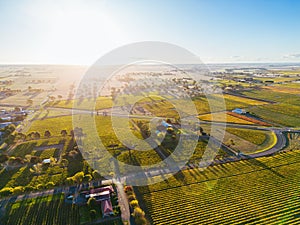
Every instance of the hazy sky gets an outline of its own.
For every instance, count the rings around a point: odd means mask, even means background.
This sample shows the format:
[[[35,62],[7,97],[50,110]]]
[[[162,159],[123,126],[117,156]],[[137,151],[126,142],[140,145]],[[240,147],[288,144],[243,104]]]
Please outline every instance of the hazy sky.
[[[187,1],[165,0],[161,1],[123,0],[110,0],[106,1],[88,0],[53,1],[17,0],[0,0],[0,63],[30,63],[89,64],[94,62],[102,55],[119,46],[139,41],[162,41],[176,44],[189,50],[196,54],[205,62],[252,61],[300,61],[300,1],[282,0],[203,0]]]

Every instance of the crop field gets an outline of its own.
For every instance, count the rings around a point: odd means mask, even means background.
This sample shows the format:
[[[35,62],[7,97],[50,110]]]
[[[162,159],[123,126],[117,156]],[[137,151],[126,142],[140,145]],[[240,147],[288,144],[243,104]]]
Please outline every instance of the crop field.
[[[227,99],[230,100],[238,102],[243,102],[248,104],[249,105],[260,105],[269,104],[263,101],[256,100],[248,98],[246,98],[238,96],[226,94],[225,93],[224,97],[227,101]]]
[[[242,119],[226,113],[227,112],[218,112],[220,113],[216,113],[210,114],[200,115],[199,118],[201,120],[207,121],[220,122],[234,123],[241,124],[247,124],[251,125],[254,124],[253,122]]]
[[[226,128],[226,132],[223,141],[223,143],[230,147],[238,152],[241,152],[245,154],[251,154],[267,150],[274,146],[277,140],[276,136],[273,132],[269,131],[264,131],[247,129],[233,128]]]
[[[57,224],[58,225],[71,225],[79,224],[79,209],[77,205],[68,204],[64,202],[64,195],[60,194],[55,194],[57,195],[52,195],[23,200],[17,201],[12,203],[8,203],[5,209],[5,215],[2,219],[3,224],[12,225],[38,224],[43,225]]]
[[[283,86],[279,85],[281,86],[265,86],[264,89],[269,90],[276,92],[284,93],[293,94],[300,94],[300,89],[298,88],[292,87],[291,85],[287,87],[288,86]]]
[[[264,89],[260,89],[256,90],[244,91],[241,93],[247,96],[262,99],[276,102],[289,104],[296,105],[300,105],[300,96],[293,94],[289,93],[277,92]]]
[[[296,127],[300,126],[300,117],[291,115],[286,111],[285,107],[279,110],[284,112],[277,112],[272,110],[273,107],[277,107],[278,106],[270,105],[267,106],[261,106],[253,108],[251,108],[250,112],[254,113],[261,118],[273,124],[278,126],[282,125],[292,127]],[[297,106],[292,106],[291,108],[291,113],[293,113],[292,108],[294,108]]]
[[[163,182],[144,187],[137,187],[141,201],[143,201],[146,212],[153,224],[268,224],[298,224],[300,220],[299,215],[299,204],[298,197],[300,189],[298,183],[300,176],[299,170],[300,166],[300,151],[293,151],[295,152],[284,153],[271,157],[266,158],[254,159],[212,166],[205,169],[193,169],[182,172],[180,176],[176,175]]]
[[[274,104],[266,105],[259,108],[264,108],[272,112],[279,113],[295,117],[300,117],[299,113],[300,111],[300,107],[299,105],[295,105],[283,103],[278,103],[280,104]]]
[[[174,105],[171,102],[167,101],[156,101],[158,102],[153,102],[145,104],[142,104],[143,107],[153,115],[161,117],[175,118],[179,118],[179,116],[176,110]]]
[[[116,155],[119,160],[130,164],[141,165],[147,165],[156,163],[160,161],[160,158],[154,150],[144,151],[139,151],[131,150],[130,154],[127,148],[119,141],[119,138],[126,140],[130,143],[132,141],[128,139],[127,130],[119,133],[122,133],[121,137],[117,137],[112,127],[111,117],[107,116],[94,116],[98,134],[103,144],[109,151],[112,155]],[[41,133],[45,132],[45,126],[49,130],[52,135],[61,136],[60,132],[63,129],[67,130],[68,134],[73,130],[72,121],[72,116],[64,116],[62,117],[52,118],[41,120],[37,120],[33,122],[28,133],[37,131]],[[129,127],[134,135],[142,139],[140,132],[130,125],[127,125],[127,129]],[[86,115],[76,115],[75,118],[81,121],[85,121],[86,119],[92,117],[88,114]],[[123,118],[115,117],[116,123],[119,124],[128,124],[128,120]],[[82,127],[84,131],[88,133],[92,126],[91,124],[83,123],[84,127]],[[119,145],[116,149],[112,149],[107,147],[113,144]],[[90,140],[89,140],[87,136],[86,141],[87,143],[91,141],[92,144],[94,140]],[[145,148],[149,149],[149,146],[145,146]]]
[[[269,131],[252,130],[248,129],[242,129],[230,128],[226,128],[226,131],[242,138],[252,143],[257,145],[261,145],[266,141],[267,137],[267,135],[271,135]]]
[[[262,89],[260,90],[255,90],[244,92],[243,93],[249,96],[257,97],[262,98],[273,101],[278,102],[277,104],[272,104],[256,106],[249,108],[248,110],[253,113],[257,116],[276,125],[282,125],[286,126],[295,127],[300,126],[300,119],[299,115],[300,105],[300,98],[298,94],[287,93],[278,91]]]
[[[56,136],[61,136],[61,130],[67,130],[68,134],[73,128],[72,127],[72,116],[61,116],[63,117],[46,118],[48,119],[41,120],[37,120],[33,121],[27,133],[34,132],[38,132],[42,135],[44,135],[44,133],[46,130],[50,131],[51,135]],[[76,117],[79,118],[80,116]]]
[[[194,110],[193,106],[197,110],[198,114],[204,114],[212,112],[227,110],[231,110],[237,108],[245,108],[249,106],[257,105],[261,105],[268,104],[265,102],[231,95],[227,94],[223,95],[215,94],[213,95],[209,95],[206,97],[197,97],[192,100],[194,105],[190,105],[193,104],[187,100],[181,99],[175,99],[171,101],[162,101],[150,102],[147,104],[143,104],[142,106],[154,115],[163,117],[178,118],[178,114],[175,110],[180,111],[189,115],[193,114]]]
[[[162,98],[158,96],[155,95],[155,93],[149,93],[148,97],[140,95],[127,95],[123,94],[119,96],[118,97],[117,99],[113,101],[112,97],[107,97],[101,96],[96,99],[92,98],[80,100],[79,99],[73,100],[64,100],[56,101],[52,103],[49,104],[49,106],[61,108],[65,108],[69,109],[73,108],[80,109],[91,109],[95,108],[97,110],[106,109],[110,108],[114,106],[121,106],[129,104],[133,104],[137,102],[138,99],[140,103],[150,102],[158,100],[162,100]]]
[[[95,100],[91,98],[90,99],[76,100],[65,100],[57,101],[52,104],[49,105],[55,107],[67,108],[72,109],[70,108],[87,109],[91,109],[95,107],[95,109],[104,109],[112,107],[113,105],[112,99],[109,97],[99,97]]]

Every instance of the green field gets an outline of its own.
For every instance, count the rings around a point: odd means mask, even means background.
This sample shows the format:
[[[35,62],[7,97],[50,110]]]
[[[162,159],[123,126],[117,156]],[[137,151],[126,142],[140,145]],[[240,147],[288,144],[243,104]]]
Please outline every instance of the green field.
[[[127,149],[119,140],[114,131],[112,127],[111,117],[107,116],[94,116],[95,124],[97,128],[98,135],[104,145],[112,155],[114,155],[121,161],[129,164],[138,165],[148,165],[156,163],[160,161],[160,158],[154,150],[144,151],[137,151],[133,150],[130,152],[131,156],[130,157],[129,152]],[[45,126],[53,135],[60,136],[61,129],[65,129],[69,133],[73,129],[72,120],[72,116],[64,116],[62,117],[45,119],[43,120],[37,120],[33,122],[31,127],[28,132],[37,131],[41,133],[45,132]],[[84,121],[90,119],[91,115],[77,115],[74,117],[80,121]],[[121,140],[127,140],[129,144],[131,142],[127,134],[128,130],[125,129],[121,136]],[[130,125],[132,133],[138,138],[142,139],[140,132],[138,131]],[[115,119],[117,124],[124,124],[128,123],[128,120],[121,118],[116,117]],[[83,123],[84,127],[81,127],[88,133],[92,125]],[[113,144],[117,144],[119,146],[114,149],[107,147]],[[93,140],[89,140],[87,136],[86,143],[90,142],[93,143]],[[150,149],[145,142],[145,148]],[[138,147],[143,148],[143,145]]]
[[[145,187],[141,187],[137,188],[140,194],[140,198],[153,224],[268,224],[286,224],[299,223],[300,219],[298,215],[299,204],[298,197],[300,190],[299,185],[300,152],[296,151],[282,154],[267,158],[254,159],[213,166],[203,170],[199,169],[188,170],[163,182]]]
[[[48,224],[67,225],[79,224],[79,216],[80,218],[78,207],[64,202],[64,194],[58,194],[56,195],[52,195],[30,199],[18,201],[13,203],[8,204],[5,209],[5,217],[1,219],[1,223],[9,225],[27,225],[31,224],[48,225]]]
[[[226,128],[226,131],[242,138],[248,141],[257,145],[261,145],[266,141],[267,137],[267,135],[270,135],[269,132],[257,130],[243,129],[230,128]]]

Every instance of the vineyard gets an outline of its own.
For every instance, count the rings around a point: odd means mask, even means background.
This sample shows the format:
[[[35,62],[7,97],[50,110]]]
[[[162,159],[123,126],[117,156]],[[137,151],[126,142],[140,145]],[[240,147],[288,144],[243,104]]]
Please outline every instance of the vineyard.
[[[61,225],[72,225],[79,224],[79,211],[77,206],[73,206],[72,204],[68,204],[64,202],[64,195],[60,194],[55,195],[51,195],[47,196],[39,197],[32,199],[23,200],[12,203],[8,203],[5,216],[1,222],[7,225],[28,225],[32,224],[47,225],[54,225],[52,224]]]
[[[140,197],[145,204],[146,214],[150,215],[153,224],[269,224],[297,224],[300,222],[299,203],[299,185],[300,151],[284,153],[272,157],[235,162],[210,167],[206,169],[196,169],[184,171],[180,176],[175,176],[163,182],[145,187],[141,187],[137,188],[140,193]]]

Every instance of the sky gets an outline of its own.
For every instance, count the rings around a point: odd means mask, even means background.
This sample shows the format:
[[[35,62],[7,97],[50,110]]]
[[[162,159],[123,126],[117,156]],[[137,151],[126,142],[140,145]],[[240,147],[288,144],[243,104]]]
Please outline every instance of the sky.
[[[192,52],[205,62],[300,62],[300,1],[284,0],[183,0],[147,0],[44,0],[0,0],[0,64],[7,64],[79,64],[90,65],[103,55],[120,46],[141,41],[160,41],[178,45]]]

